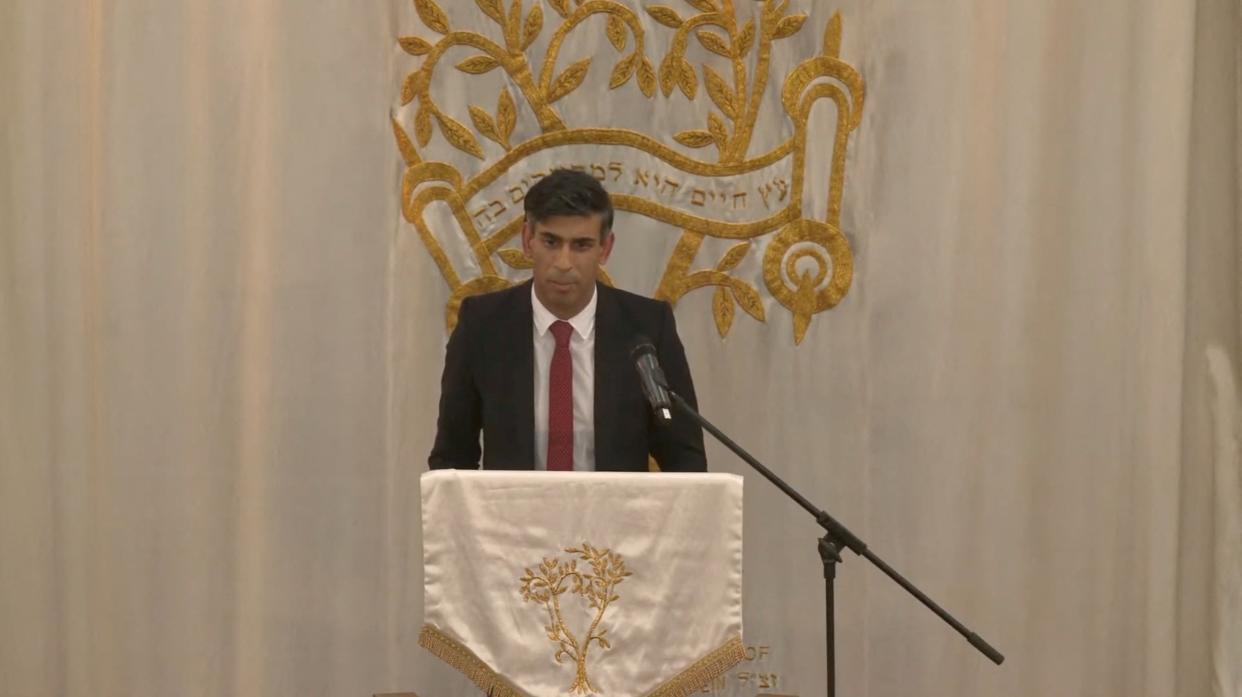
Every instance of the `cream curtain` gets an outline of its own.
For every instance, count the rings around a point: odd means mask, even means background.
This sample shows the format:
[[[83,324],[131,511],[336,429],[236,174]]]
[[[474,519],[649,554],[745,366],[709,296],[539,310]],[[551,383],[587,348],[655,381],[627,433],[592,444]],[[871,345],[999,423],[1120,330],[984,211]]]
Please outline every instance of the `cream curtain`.
[[[706,414],[864,537],[875,550],[1009,656],[997,669],[863,561],[848,554],[838,582],[839,694],[1190,696],[1242,695],[1242,507],[1239,394],[1239,59],[1242,7],[1236,0],[987,1],[793,0],[787,11],[810,15],[788,56],[818,51],[825,24],[840,11],[843,58],[866,80],[866,107],[849,143],[841,223],[853,249],[854,281],[840,306],[817,315],[796,345],[791,313],[765,297],[766,323],[738,314],[726,339],[717,332],[710,289],[681,298],[676,312]],[[426,697],[472,694],[468,684],[415,646],[422,617],[417,481],[432,437],[449,286],[401,210],[402,158],[392,135],[403,80],[416,64],[397,37],[429,34],[410,2],[17,1],[0,4],[0,696],[9,697],[176,695],[355,695],[412,690]],[[821,592],[814,524],[754,476],[746,488],[746,642],[755,656],[713,689],[725,696],[823,693]],[[653,293],[676,235],[640,216],[622,213],[612,275],[621,287]],[[657,109],[613,108],[618,119],[650,115],[652,133],[672,146],[679,102],[656,96]],[[671,36],[636,2],[657,62]],[[454,24],[480,21],[473,2],[441,2]],[[712,469],[745,474],[743,465],[711,445]],[[573,50],[586,56],[608,44],[602,27]],[[684,16],[694,11],[684,0],[663,0]],[[741,17],[762,5],[734,0]]]

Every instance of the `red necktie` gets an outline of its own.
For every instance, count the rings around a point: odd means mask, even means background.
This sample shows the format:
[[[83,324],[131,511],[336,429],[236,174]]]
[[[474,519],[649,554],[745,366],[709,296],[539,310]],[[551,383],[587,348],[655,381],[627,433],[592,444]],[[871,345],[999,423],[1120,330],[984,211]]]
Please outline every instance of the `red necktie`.
[[[549,369],[549,394],[547,471],[572,471],[574,467],[573,457],[574,443],[572,359],[570,345],[573,328],[568,322],[557,320],[550,326],[556,342]]]

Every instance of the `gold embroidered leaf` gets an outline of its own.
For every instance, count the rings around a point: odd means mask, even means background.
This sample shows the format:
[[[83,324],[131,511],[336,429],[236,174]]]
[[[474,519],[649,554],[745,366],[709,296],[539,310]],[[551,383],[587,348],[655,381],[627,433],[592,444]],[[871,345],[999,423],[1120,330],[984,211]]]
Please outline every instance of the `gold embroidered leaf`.
[[[709,112],[708,119],[708,129],[719,147],[723,148],[728,139],[728,133],[727,128],[722,119],[713,112]]]
[[[714,12],[718,9],[714,3],[710,0],[686,0],[688,4],[704,12]]]
[[[674,139],[678,142],[691,148],[700,148],[713,143],[714,139],[711,133],[705,130],[688,130],[675,134]]]
[[[503,8],[500,0],[475,0],[480,9],[489,17],[498,23],[503,24],[504,16]]]
[[[842,37],[842,20],[839,12],[836,12],[830,19],[825,28],[823,40],[823,55],[830,57],[839,57]]]
[[[757,291],[750,285],[734,278],[731,287],[734,297],[741,308],[748,314],[760,322],[766,321],[765,312],[762,301]]]
[[[682,25],[683,21],[677,13],[673,9],[666,6],[656,5],[647,8],[648,14],[659,23],[670,28],[676,29]]]
[[[406,165],[411,166],[418,163],[420,159],[414,146],[404,129],[396,119],[392,117],[391,122],[399,150]]]
[[[493,120],[487,112],[478,106],[470,105],[468,109],[472,120],[477,130],[483,135],[496,142],[500,142],[500,138]]]
[[[506,149],[510,148],[509,139],[516,124],[516,109],[514,101],[507,88],[503,88],[498,98],[497,111],[497,130]]]
[[[792,15],[782,18],[776,27],[774,34],[775,39],[786,38],[793,35],[799,30],[807,18],[807,14],[799,14],[797,15]]]
[[[420,147],[425,147],[429,142],[432,132],[431,110],[424,105],[420,105],[416,112],[414,121],[415,133],[415,137]]]
[[[550,104],[555,102],[579,86],[586,76],[591,60],[587,58],[572,64],[553,81],[546,102]]]
[[[728,58],[732,58],[732,52],[730,48],[728,39],[722,37],[718,34],[709,30],[701,29],[696,32],[696,35],[702,45],[710,51],[724,57]]]
[[[568,15],[569,11],[567,3],[567,0],[548,0],[549,4],[565,19]]]
[[[751,47],[755,36],[755,27],[753,18],[747,20],[740,33],[738,44],[738,57],[745,56]]]
[[[718,73],[705,63],[703,67],[708,92],[711,99],[724,114],[731,119],[736,119],[737,115],[733,92]]]
[[[659,75],[660,86],[664,96],[667,97],[671,95],[672,90],[678,79],[680,63],[671,52],[665,56],[661,63]]]
[[[630,79],[639,63],[639,54],[633,53],[618,62],[614,67],[610,79],[609,88],[614,89],[622,85]]]
[[[643,94],[649,98],[653,96],[656,85],[656,78],[654,69],[649,59],[644,56],[641,61],[637,71],[639,87]]]
[[[533,260],[520,249],[512,248],[503,248],[497,252],[503,262],[511,268],[519,270],[531,269],[534,265]]]
[[[515,50],[520,46],[522,23],[521,0],[513,0],[508,17],[504,25],[504,34],[506,42],[506,46],[511,50]]]
[[[414,6],[419,17],[426,26],[441,34],[446,34],[450,31],[447,17],[441,8],[432,0],[414,0]]]
[[[727,335],[734,318],[733,302],[725,286],[718,286],[713,295],[713,315],[719,335],[723,338]]]
[[[614,47],[618,52],[623,51],[627,42],[627,28],[623,20],[618,15],[609,15],[607,22],[606,29],[607,36]]]
[[[437,110],[435,116],[446,139],[455,147],[480,159],[484,159],[484,155],[477,141],[469,130],[464,125]]]
[[[742,242],[730,248],[725,254],[717,266],[717,269],[721,271],[730,271],[738,265],[748,252],[750,247],[750,242]]]
[[[698,80],[695,72],[691,64],[686,59],[682,58],[679,64],[678,86],[686,97],[693,102],[697,93]]]
[[[540,4],[535,4],[531,9],[527,16],[524,27],[521,49],[524,51],[533,43],[541,31],[543,24],[543,14]]]
[[[431,50],[431,46],[427,41],[415,36],[399,37],[399,42],[403,50],[411,55],[417,56],[426,54]]]
[[[463,61],[456,66],[461,71],[472,74],[483,74],[492,70],[499,66],[499,62],[494,58],[488,55],[479,54]]]
[[[401,97],[401,104],[404,105],[410,103],[416,95],[415,84],[416,77],[421,73],[421,70],[410,73],[403,82]]]

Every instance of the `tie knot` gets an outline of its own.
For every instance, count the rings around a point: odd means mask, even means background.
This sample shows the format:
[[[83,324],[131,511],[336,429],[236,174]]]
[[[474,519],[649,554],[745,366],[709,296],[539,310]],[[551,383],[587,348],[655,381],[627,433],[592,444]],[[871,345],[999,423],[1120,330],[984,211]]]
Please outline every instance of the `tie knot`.
[[[557,320],[552,324],[550,328],[555,338],[557,347],[568,347],[573,330],[572,325],[564,320]]]

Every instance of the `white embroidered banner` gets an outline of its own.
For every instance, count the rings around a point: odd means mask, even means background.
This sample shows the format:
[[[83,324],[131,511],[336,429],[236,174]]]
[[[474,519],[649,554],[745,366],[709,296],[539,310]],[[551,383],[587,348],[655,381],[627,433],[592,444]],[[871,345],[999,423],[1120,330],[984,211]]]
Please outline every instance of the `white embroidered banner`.
[[[544,697],[598,693],[619,697],[679,697],[704,687],[745,658],[742,640],[742,477],[724,474],[674,474],[436,471],[421,476],[424,572],[424,623],[419,642],[495,697]]]

